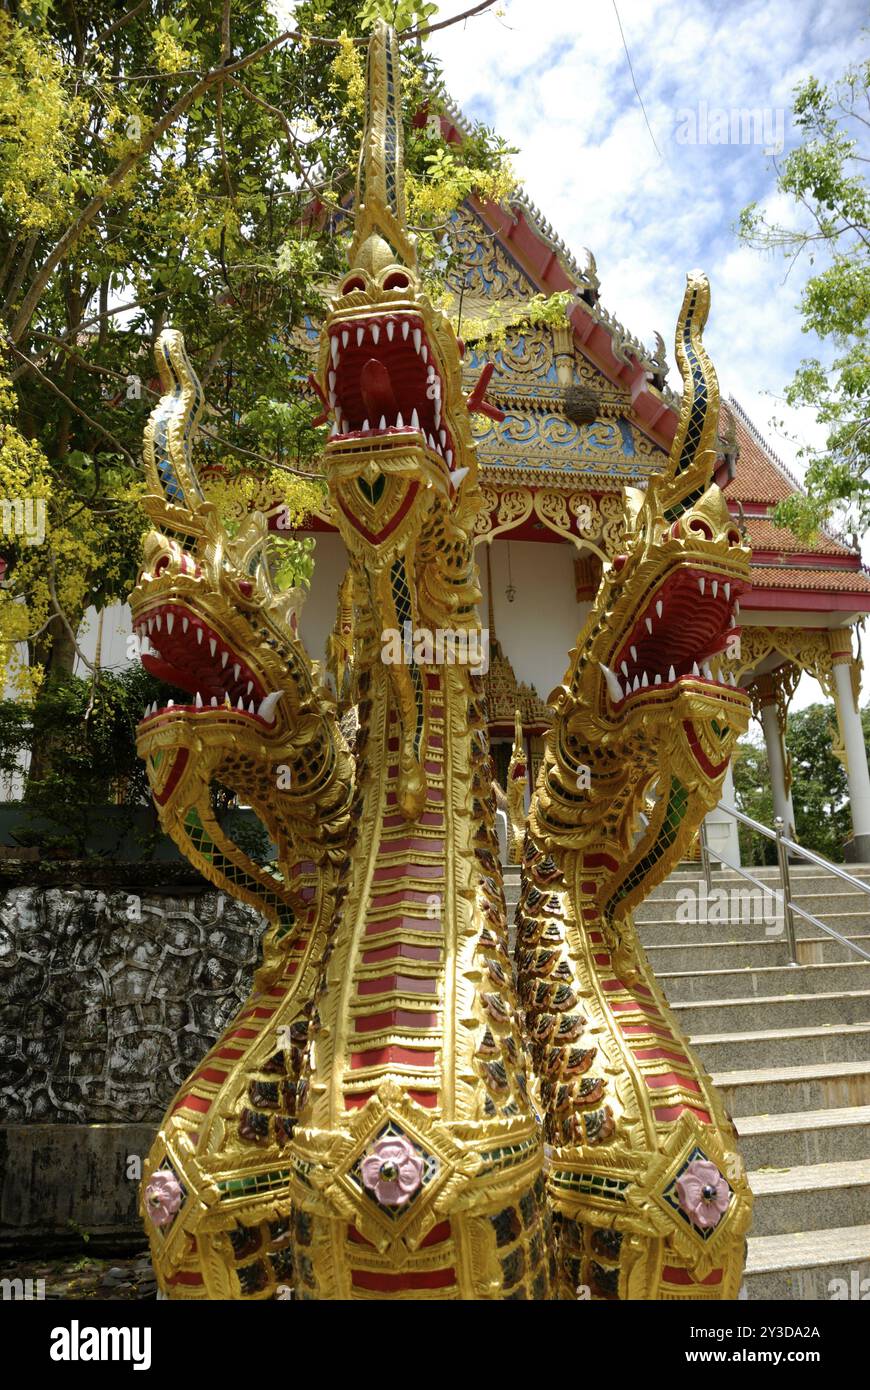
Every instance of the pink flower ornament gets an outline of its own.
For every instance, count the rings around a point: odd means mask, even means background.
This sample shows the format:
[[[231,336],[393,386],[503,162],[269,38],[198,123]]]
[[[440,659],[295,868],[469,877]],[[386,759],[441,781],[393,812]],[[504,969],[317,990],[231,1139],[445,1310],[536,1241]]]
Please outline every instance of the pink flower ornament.
[[[166,1170],[160,1170],[152,1175],[145,1189],[144,1201],[147,1214],[152,1224],[159,1228],[165,1227],[172,1222],[181,1205],[183,1194],[182,1187],[173,1172]]]
[[[423,1158],[411,1142],[403,1135],[387,1135],[374,1142],[361,1161],[361,1173],[364,1186],[371,1192],[380,1205],[397,1207],[405,1205],[421,1186],[424,1166]]]
[[[676,1184],[680,1207],[698,1229],[704,1231],[712,1229],[718,1224],[729,1205],[730,1191],[728,1184],[714,1163],[704,1159],[693,1160],[676,1180]]]

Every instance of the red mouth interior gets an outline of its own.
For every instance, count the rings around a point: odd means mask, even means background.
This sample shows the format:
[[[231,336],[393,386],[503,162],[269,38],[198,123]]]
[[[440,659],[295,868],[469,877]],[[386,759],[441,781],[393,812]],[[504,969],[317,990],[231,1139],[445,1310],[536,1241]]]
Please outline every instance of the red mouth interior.
[[[345,320],[330,328],[330,356],[327,369],[329,403],[336,417],[330,438],[352,437],[388,437],[402,432],[422,436],[424,443],[452,468],[454,460],[454,444],[442,416],[443,384],[419,315],[407,311]]]
[[[671,574],[651,596],[642,614],[618,653],[613,668],[623,699],[641,689],[668,686],[687,678],[731,689],[733,682],[726,677],[715,657],[726,649],[729,638],[737,634],[735,604],[748,585],[742,581],[699,569],[680,569]],[[611,689],[611,701],[616,704],[615,689]]]
[[[172,705],[174,709],[196,714],[219,708],[225,713],[228,705],[235,711],[267,725],[274,724],[274,705],[261,714],[260,708],[267,695],[259,677],[229,645],[220,633],[183,605],[174,602],[155,606],[137,620],[135,630],[140,642],[140,658],[145,669],[157,679],[188,692],[195,699],[190,705]],[[146,710],[145,719],[164,712],[169,708]],[[198,694],[201,704],[194,701]]]

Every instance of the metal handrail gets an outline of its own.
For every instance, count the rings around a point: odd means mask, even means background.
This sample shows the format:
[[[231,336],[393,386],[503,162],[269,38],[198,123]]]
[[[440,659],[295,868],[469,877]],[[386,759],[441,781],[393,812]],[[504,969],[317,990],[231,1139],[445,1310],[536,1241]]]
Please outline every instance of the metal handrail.
[[[829,861],[797,844],[785,835],[783,820],[777,816],[773,830],[732,807],[720,803],[718,808],[749,828],[775,842],[780,880],[779,891],[757,879],[719,853],[715,856],[719,862],[776,899],[782,905],[791,966],[798,966],[794,913],[864,959],[870,961],[870,953],[801,907],[793,901],[788,857],[790,852],[831,873],[870,896],[870,886],[841,869]],[[712,891],[712,875],[706,825],[702,820],[699,833],[702,866],[708,891]]]

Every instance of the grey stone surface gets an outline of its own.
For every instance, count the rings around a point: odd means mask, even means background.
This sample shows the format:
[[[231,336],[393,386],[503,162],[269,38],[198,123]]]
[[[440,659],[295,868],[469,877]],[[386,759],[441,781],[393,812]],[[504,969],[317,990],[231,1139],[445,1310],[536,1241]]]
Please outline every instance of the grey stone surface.
[[[0,1123],[156,1122],[187,1073],[210,1047],[248,995],[265,924],[255,911],[214,890],[158,892],[29,886],[9,888],[0,900]]]

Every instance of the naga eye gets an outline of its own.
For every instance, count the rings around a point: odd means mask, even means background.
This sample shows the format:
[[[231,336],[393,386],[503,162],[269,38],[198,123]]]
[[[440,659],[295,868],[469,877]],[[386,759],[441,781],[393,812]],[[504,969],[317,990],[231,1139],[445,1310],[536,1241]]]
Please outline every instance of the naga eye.
[[[712,540],[712,528],[703,520],[697,517],[690,520],[687,524],[687,529],[692,532],[702,535],[705,539]]]
[[[357,275],[348,279],[344,284],[342,288],[342,293],[347,294],[357,290],[365,292],[365,283],[363,279]]]
[[[168,556],[165,555],[159,558],[154,568],[154,573],[155,577],[168,568],[170,562]]]
[[[384,290],[399,290],[408,289],[410,285],[410,281],[407,275],[401,272],[393,272],[384,280]]]
[[[732,529],[727,532],[727,538],[730,544],[735,545],[742,545],[742,539],[738,531]]]

